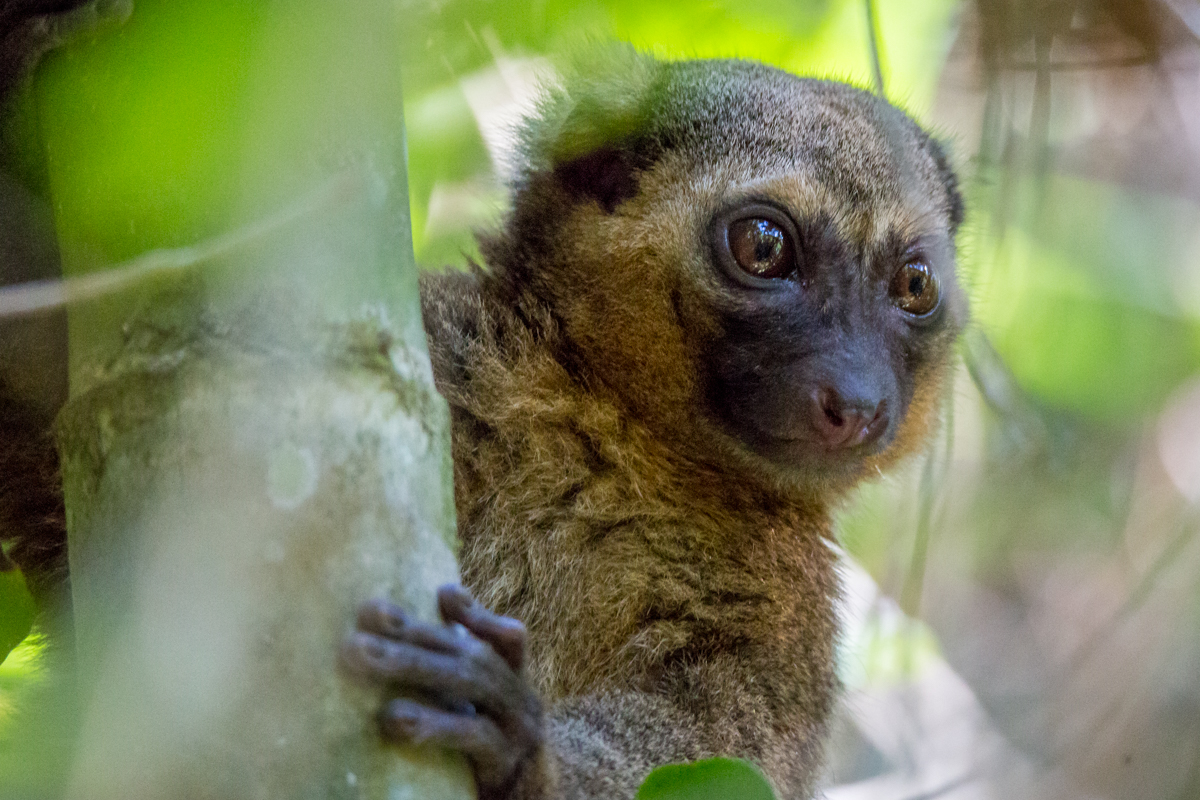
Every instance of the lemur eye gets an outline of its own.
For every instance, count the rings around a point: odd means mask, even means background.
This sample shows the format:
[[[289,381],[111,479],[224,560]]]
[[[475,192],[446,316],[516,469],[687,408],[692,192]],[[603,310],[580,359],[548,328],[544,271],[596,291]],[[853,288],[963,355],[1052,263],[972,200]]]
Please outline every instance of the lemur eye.
[[[939,300],[939,290],[936,278],[928,265],[920,261],[912,261],[902,266],[892,278],[889,289],[891,300],[897,307],[914,316],[926,316],[938,307]]]
[[[753,277],[769,279],[785,277],[795,269],[794,248],[790,238],[781,227],[768,219],[752,217],[736,220],[728,227],[728,244],[734,259],[740,269]]]
[[[761,202],[750,202],[726,208],[713,218],[709,228],[710,242],[715,263],[731,280],[749,289],[770,291],[784,289],[794,285],[790,279],[800,274],[803,269],[799,238],[795,224],[787,212],[771,203]]]

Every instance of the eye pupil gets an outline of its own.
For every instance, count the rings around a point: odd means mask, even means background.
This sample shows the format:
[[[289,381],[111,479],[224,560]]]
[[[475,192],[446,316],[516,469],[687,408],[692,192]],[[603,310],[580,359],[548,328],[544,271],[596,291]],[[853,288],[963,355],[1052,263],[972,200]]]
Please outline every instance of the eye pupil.
[[[730,250],[739,268],[751,276],[762,278],[784,278],[794,270],[794,260],[791,241],[779,225],[765,218],[749,218],[734,221],[728,228],[728,241]]]
[[[890,291],[892,302],[902,310],[915,316],[923,316],[932,312],[938,306],[939,296],[936,280],[929,266],[919,261],[914,261],[906,264],[899,269],[892,280]]]
[[[765,237],[760,237],[755,247],[755,257],[757,261],[767,261],[776,255],[781,247],[780,243],[776,240],[769,239]]]

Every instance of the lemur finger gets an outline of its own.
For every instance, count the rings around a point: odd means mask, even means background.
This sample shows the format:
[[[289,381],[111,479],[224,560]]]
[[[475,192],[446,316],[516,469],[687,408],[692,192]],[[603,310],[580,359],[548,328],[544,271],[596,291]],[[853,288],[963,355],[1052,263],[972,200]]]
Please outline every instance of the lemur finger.
[[[369,601],[358,608],[356,623],[359,630],[396,640],[411,643],[433,651],[451,654],[458,654],[463,652],[467,637],[462,629],[441,625],[432,625],[413,620],[398,606],[382,599]]]
[[[358,628],[383,635],[393,636],[404,628],[409,621],[407,613],[400,607],[382,598],[375,598],[364,603],[359,606],[356,613],[356,624]]]
[[[449,623],[458,622],[476,636],[489,644],[509,665],[514,671],[520,671],[524,664],[528,635],[525,627],[519,620],[495,614],[479,603],[462,587],[454,585],[444,585],[438,589],[438,603],[442,618]]]
[[[379,721],[384,738],[399,743],[428,744],[457,750],[467,756],[474,768],[477,781],[487,787],[502,785],[510,779],[526,749],[510,741],[496,724],[485,717],[442,711],[405,699],[395,699],[386,704],[379,714]]]
[[[497,655],[481,642],[464,637],[466,645],[462,654],[451,654],[432,651],[419,645],[378,636],[358,630],[347,637],[342,647],[341,658],[345,667],[355,674],[399,688],[419,689],[459,702],[464,701],[503,718],[509,718],[518,712],[516,698],[521,696],[521,683],[517,677]]]

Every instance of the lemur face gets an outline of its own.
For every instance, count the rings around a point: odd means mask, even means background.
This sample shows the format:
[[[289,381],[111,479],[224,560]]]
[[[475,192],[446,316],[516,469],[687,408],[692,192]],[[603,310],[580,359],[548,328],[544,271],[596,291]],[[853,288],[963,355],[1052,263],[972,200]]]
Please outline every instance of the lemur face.
[[[948,351],[965,318],[965,303],[955,275],[953,232],[958,222],[955,196],[936,147],[909,119],[874,98],[840,85],[798,81],[797,100],[771,133],[734,151],[726,161],[738,170],[709,176],[715,191],[700,254],[690,273],[705,288],[715,323],[700,369],[706,409],[721,426],[755,453],[782,467],[828,475],[855,474],[909,448],[930,424]]]
[[[836,194],[805,171],[730,190],[707,227],[708,267],[717,274],[721,292],[709,294],[718,332],[706,346],[701,370],[706,409],[721,426],[755,453],[780,466],[827,473],[854,473],[898,445],[918,393],[927,394],[937,381],[931,373],[947,362],[949,345],[961,325],[961,302],[954,280],[953,248],[948,229],[925,209],[895,202],[883,207],[868,201],[849,211],[836,203]],[[921,397],[918,412],[924,416],[936,403],[936,397]]]
[[[571,288],[552,297],[586,362],[643,418],[697,447],[734,450],[787,479],[847,482],[912,450],[935,420],[950,349],[966,318],[966,303],[956,280],[953,236],[963,213],[955,182],[938,145],[902,112],[867,93],[842,84],[802,79],[760,65],[725,62],[709,76],[703,61],[666,65],[631,129],[554,165],[543,177],[558,184],[561,207],[543,209],[542,216],[555,217],[541,269],[572,274],[547,283]],[[675,98],[668,108],[655,106],[656,95]]]

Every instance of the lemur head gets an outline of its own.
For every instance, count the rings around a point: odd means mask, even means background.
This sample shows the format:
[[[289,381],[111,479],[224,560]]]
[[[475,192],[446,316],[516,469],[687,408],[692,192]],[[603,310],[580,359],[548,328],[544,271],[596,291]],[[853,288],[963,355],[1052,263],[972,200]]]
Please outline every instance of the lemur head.
[[[964,213],[955,180],[937,143],[901,111],[865,91],[742,61],[661,62],[623,51],[591,74],[579,73],[551,95],[527,127],[512,213],[502,234],[485,243],[485,254],[500,280],[547,303],[561,322],[577,367],[665,438],[689,452],[731,460],[780,482],[808,486],[843,486],[918,447],[935,419],[953,342],[966,319],[966,301],[956,281],[954,236]]]

